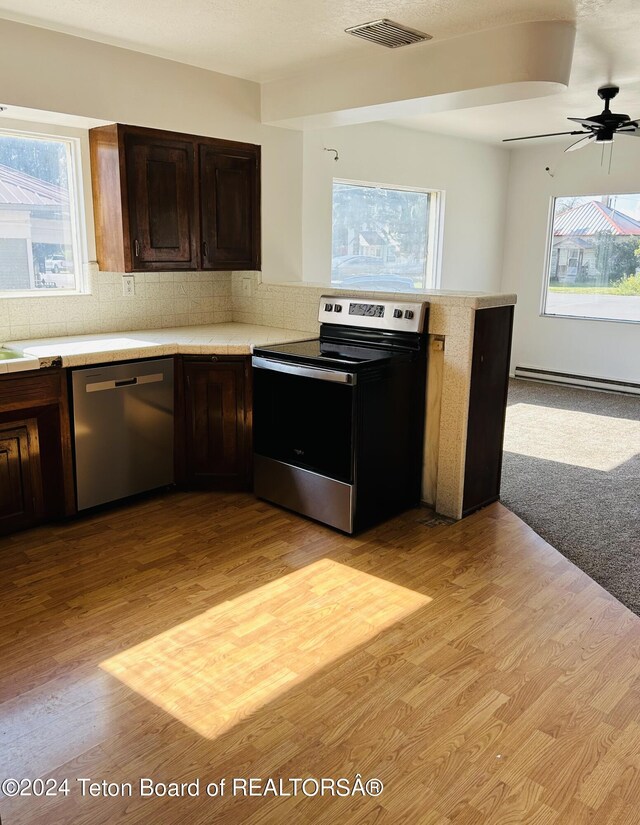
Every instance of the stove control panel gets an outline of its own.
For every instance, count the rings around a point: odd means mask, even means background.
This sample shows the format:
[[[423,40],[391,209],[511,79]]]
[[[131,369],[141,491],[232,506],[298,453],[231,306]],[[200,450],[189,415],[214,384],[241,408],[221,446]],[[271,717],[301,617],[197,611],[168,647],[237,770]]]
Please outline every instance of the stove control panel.
[[[409,302],[374,299],[362,296],[323,296],[320,301],[318,320],[324,324],[337,324],[385,330],[394,330],[420,333],[424,331],[427,302]]]

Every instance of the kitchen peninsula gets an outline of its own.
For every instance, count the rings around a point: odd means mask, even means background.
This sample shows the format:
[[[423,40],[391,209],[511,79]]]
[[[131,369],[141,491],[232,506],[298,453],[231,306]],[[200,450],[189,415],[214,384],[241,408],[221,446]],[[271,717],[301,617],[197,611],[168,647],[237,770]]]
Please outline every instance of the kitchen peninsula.
[[[429,324],[430,343],[426,433],[423,466],[423,500],[444,516],[457,519],[492,499],[491,490],[498,489],[511,331],[515,295],[451,292],[435,290],[410,293],[385,293],[357,292],[364,297],[428,301],[430,305]],[[312,337],[318,333],[317,311],[321,294],[345,295],[351,292],[317,284],[295,283],[261,283],[259,273],[242,273],[231,275],[231,316],[227,322],[160,329],[128,330],[5,342],[5,347],[32,357],[34,366],[55,369],[169,356],[206,359],[211,357],[247,360],[254,346]],[[20,375],[27,379],[30,373],[24,367]]]
[[[514,294],[448,291],[444,289],[393,293],[358,291],[364,298],[429,301],[429,326],[430,342],[425,445],[423,467],[423,500],[442,515],[456,519],[489,502],[483,491],[489,488],[499,489],[504,421],[514,308],[518,297]],[[233,319],[245,323],[273,323],[289,328],[294,326],[318,334],[317,314],[320,297],[325,294],[346,295],[354,292],[306,282],[262,283],[258,273],[233,273]]]

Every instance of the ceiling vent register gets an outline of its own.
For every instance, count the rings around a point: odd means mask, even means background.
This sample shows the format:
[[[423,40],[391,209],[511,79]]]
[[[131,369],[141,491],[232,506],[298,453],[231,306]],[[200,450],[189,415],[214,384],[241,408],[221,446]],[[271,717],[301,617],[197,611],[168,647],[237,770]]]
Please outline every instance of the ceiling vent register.
[[[430,40],[432,36],[423,32],[404,26],[388,19],[382,19],[347,28],[345,32],[389,48],[396,48]]]

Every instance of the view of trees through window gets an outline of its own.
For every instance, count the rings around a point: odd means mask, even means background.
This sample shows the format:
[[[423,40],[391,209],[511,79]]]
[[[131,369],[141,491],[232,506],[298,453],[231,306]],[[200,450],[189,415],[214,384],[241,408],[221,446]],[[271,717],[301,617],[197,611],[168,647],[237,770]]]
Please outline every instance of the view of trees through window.
[[[555,198],[544,314],[629,321],[640,321],[640,194],[619,194]]]
[[[72,213],[71,147],[68,141],[3,132],[0,135],[0,291],[22,290],[75,289],[77,270],[74,217]]]
[[[435,253],[437,241],[438,193],[366,185],[340,181],[333,181],[332,284],[347,287],[399,291],[434,286]]]

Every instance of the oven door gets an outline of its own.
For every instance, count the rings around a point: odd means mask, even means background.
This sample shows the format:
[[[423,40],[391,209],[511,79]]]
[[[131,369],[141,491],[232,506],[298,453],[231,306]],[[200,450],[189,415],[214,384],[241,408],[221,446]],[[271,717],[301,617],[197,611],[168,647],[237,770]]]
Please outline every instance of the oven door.
[[[354,408],[357,387],[355,374],[341,371],[295,364],[253,356],[254,396],[253,402],[254,434],[254,451],[258,455],[298,467],[350,485],[353,481],[354,452],[353,447]]]

